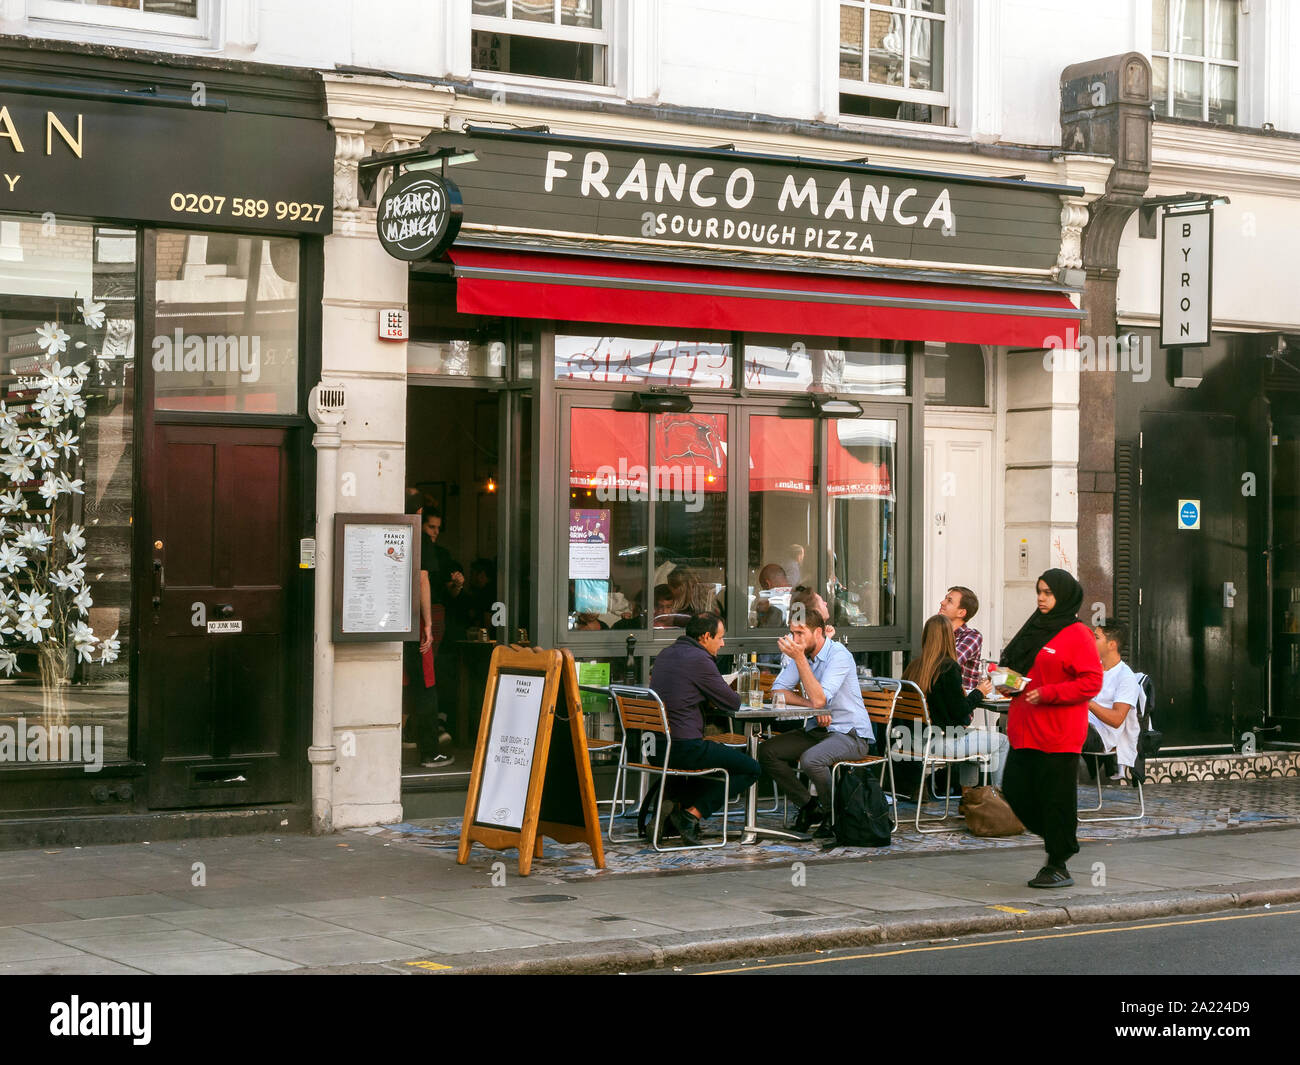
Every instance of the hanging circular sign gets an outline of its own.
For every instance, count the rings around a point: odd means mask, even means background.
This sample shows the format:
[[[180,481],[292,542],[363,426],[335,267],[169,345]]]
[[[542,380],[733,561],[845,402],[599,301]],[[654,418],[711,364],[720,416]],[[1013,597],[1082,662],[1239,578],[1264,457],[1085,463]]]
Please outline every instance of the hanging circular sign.
[[[462,216],[462,200],[456,185],[445,178],[419,171],[405,173],[394,180],[383,195],[377,207],[377,232],[382,245],[391,256],[408,261],[422,260],[438,256],[452,244],[459,230]]]

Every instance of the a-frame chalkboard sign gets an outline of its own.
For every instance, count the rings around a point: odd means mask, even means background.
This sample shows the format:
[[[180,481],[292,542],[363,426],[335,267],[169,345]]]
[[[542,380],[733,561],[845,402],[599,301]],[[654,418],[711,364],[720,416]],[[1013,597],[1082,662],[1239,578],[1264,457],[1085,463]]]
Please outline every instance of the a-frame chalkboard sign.
[[[518,848],[520,875],[528,876],[534,856],[541,857],[543,835],[561,842],[587,842],[596,868],[604,868],[603,847],[574,660],[571,651],[498,646],[492,655],[459,846],[458,864],[466,864],[474,841],[493,849]]]

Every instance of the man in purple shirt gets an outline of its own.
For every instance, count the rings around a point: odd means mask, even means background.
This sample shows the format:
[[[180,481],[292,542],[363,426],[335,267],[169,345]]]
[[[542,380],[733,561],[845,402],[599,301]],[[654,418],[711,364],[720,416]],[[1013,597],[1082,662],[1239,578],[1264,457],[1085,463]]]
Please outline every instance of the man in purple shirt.
[[[723,681],[715,657],[724,644],[725,626],[717,613],[694,614],[686,623],[685,633],[656,657],[652,668],[650,686],[661,698],[667,711],[671,741],[670,768],[695,770],[720,767],[728,772],[733,795],[741,794],[754,783],[760,774],[759,764],[742,751],[703,738],[705,705],[711,704],[726,712],[740,709],[740,696]],[[721,778],[675,778],[673,790],[677,805],[668,818],[686,844],[700,843],[700,823],[726,804]]]

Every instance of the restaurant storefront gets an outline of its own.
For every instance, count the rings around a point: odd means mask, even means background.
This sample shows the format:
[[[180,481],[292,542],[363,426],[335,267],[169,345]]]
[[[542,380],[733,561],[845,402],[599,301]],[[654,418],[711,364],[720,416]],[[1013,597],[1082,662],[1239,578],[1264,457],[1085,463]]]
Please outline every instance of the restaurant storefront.
[[[323,119],[319,76],[229,63],[160,66],[118,51],[12,40],[0,48],[0,189],[0,730],[0,844],[163,837],[173,810],[189,835],[205,831],[194,811],[259,807],[266,828],[306,819],[285,811],[306,799],[305,732],[309,718],[310,584],[297,570],[298,539],[312,534],[311,462],[304,385],[318,365],[322,235],[331,229],[331,139]]]
[[[448,528],[494,557],[494,618],[481,610],[457,667],[467,673],[481,637],[571,647],[587,680],[646,680],[654,656],[681,634],[683,614],[716,609],[728,625],[726,652],[771,654],[785,624],[792,588],[806,584],[826,599],[837,637],[877,673],[897,670],[935,604],[923,603],[925,399],[928,394],[957,394],[976,375],[982,404],[987,359],[1005,364],[1008,349],[1037,352],[1081,317],[1059,276],[1062,200],[1082,196],[1080,187],[695,148],[592,140],[543,132],[469,127],[362,159],[361,188],[373,184],[380,239],[407,242],[411,328],[407,367],[408,483],[434,488]],[[450,712],[467,772],[480,692],[465,682],[446,693],[439,670],[440,699]],[[458,232],[411,195],[385,196],[384,187],[397,173],[423,174],[459,222]],[[447,448],[469,453],[455,497],[446,494]],[[988,512],[952,515],[955,536],[965,521],[993,521]],[[459,418],[463,431],[443,436],[428,424]]]

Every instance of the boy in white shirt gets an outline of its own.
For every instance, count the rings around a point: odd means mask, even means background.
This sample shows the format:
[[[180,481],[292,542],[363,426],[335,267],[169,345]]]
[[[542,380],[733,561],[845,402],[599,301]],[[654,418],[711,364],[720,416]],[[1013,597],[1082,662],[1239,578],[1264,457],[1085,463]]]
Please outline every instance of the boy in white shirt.
[[[1097,648],[1104,670],[1103,685],[1095,700],[1090,701],[1088,719],[1089,723],[1088,736],[1083,748],[1084,752],[1114,749],[1119,766],[1131,768],[1135,764],[1140,726],[1138,718],[1139,685],[1134,671],[1120,658],[1127,639],[1125,626],[1112,622],[1094,628]]]

